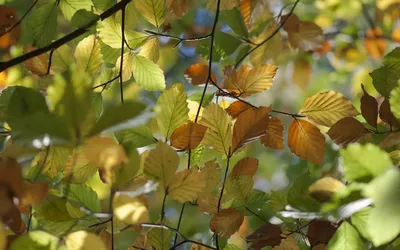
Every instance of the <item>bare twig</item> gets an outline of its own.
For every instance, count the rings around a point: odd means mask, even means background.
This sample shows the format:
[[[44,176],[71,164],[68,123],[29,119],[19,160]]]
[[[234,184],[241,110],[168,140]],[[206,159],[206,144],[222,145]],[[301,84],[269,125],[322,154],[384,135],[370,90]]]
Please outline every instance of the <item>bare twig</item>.
[[[55,50],[51,50],[51,51],[49,55],[49,59],[48,66],[47,70],[46,75],[49,75],[50,73],[52,62],[52,58],[54,51]]]

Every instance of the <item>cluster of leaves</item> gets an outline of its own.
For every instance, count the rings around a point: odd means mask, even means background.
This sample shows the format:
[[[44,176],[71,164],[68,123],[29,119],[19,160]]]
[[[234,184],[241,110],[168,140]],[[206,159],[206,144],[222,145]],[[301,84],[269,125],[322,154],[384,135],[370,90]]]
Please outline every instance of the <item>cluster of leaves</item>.
[[[282,5],[275,14],[270,3],[262,0],[215,0],[203,1],[175,0],[35,0],[19,20],[15,7],[19,1],[8,1],[9,5],[0,5],[0,46],[4,51],[0,65],[0,82],[4,87],[0,96],[0,116],[4,146],[0,156],[0,249],[61,249],[74,250],[97,249],[241,249],[397,249],[400,243],[400,201],[397,192],[400,187],[400,83],[400,47],[384,55],[388,46],[383,31],[371,21],[365,3],[359,2],[370,25],[363,40],[367,54],[376,60],[383,58],[381,67],[369,73],[379,97],[369,95],[373,92],[358,81],[363,93],[359,106],[337,91],[313,92],[294,113],[278,110],[276,103],[256,105],[249,101],[271,91],[277,84],[275,79],[284,61],[298,53],[294,66],[294,75],[300,88],[306,88],[311,70],[308,55],[323,57],[332,47],[320,25],[293,13],[300,1]],[[274,191],[257,188],[259,166],[265,166],[265,159],[250,152],[255,148],[262,152],[280,151],[293,153],[305,171],[298,172],[288,187]],[[182,52],[194,53],[204,58],[183,67],[180,78],[190,84],[169,84],[166,78],[172,71],[168,52],[177,47]],[[214,14],[212,23],[198,27],[192,23],[198,8]],[[340,155],[332,155],[327,150],[333,142]],[[329,8],[340,10],[342,4],[335,2]],[[188,209],[196,217],[188,223]],[[397,42],[398,36],[394,31],[391,40]],[[282,117],[289,118],[287,130]],[[169,208],[176,212],[176,221]],[[216,62],[224,70],[214,67]],[[192,89],[202,91],[189,94]],[[234,238],[242,235],[242,241]]]

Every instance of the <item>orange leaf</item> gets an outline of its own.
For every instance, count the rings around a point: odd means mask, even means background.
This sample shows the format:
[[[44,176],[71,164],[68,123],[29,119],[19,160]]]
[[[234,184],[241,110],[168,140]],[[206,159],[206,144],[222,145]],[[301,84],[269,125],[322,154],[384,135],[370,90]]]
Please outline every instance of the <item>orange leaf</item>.
[[[400,42],[400,27],[397,28],[392,31],[392,40],[395,42]]]
[[[248,158],[244,158],[237,162],[233,169],[231,173],[233,175],[241,174],[245,175],[254,176],[254,175],[258,168],[258,163],[260,162],[256,159],[247,157]]]
[[[391,111],[391,109],[389,101],[386,98],[381,104],[379,110],[379,115],[380,119],[391,126],[400,127],[400,123],[399,122],[396,118]]]
[[[364,125],[353,117],[346,117],[344,118],[343,118],[337,122],[331,127],[327,133],[332,140],[338,145],[340,146],[344,146],[350,143],[358,141],[366,135],[370,133],[370,131],[364,127]]]
[[[176,15],[174,16],[181,17],[186,13],[187,13],[188,9],[188,0],[170,0],[168,4],[168,9]]]
[[[10,6],[2,5],[0,5],[0,48],[7,48],[16,44],[18,41],[21,35],[21,25],[19,25],[15,26],[18,21],[18,19],[16,15],[17,14],[17,10]],[[13,29],[10,32],[6,33],[9,29]]]
[[[288,141],[288,145],[292,152],[299,156],[301,159],[309,161],[318,165],[321,165],[323,162],[325,150],[325,137],[320,133],[319,129],[308,121],[295,119],[291,124],[289,128]]]
[[[315,220],[308,226],[307,236],[311,246],[315,246],[319,244],[327,244],[328,242],[332,237],[338,228],[328,221],[316,220]]]
[[[377,27],[374,28],[376,29],[368,29],[366,33],[366,37],[364,41],[364,43],[367,53],[372,57],[376,59],[381,59],[385,53],[387,45],[386,41],[383,37],[383,32],[381,28]]]
[[[41,54],[41,55],[35,57],[31,59],[24,62],[24,66],[27,67],[25,68],[34,74],[39,76],[43,76],[47,75],[49,59],[45,54]],[[23,53],[25,54],[32,51],[36,49],[30,45],[25,45],[23,49]]]
[[[207,82],[208,78],[209,68],[207,65],[203,64],[194,64],[185,69],[184,74],[185,77],[191,84],[196,85],[204,84]],[[211,71],[211,76],[210,76],[213,82],[216,82],[216,76]]]
[[[235,118],[241,114],[243,112],[253,107],[241,101],[235,101],[226,109],[227,113],[233,117],[234,118]]]
[[[221,236],[229,237],[239,230],[240,227],[244,220],[244,213],[235,209],[231,208],[227,208],[229,209],[224,209],[219,212],[212,217],[210,223],[210,229],[214,232]]]
[[[365,89],[363,84],[361,86],[364,93],[364,94],[361,98],[361,112],[363,117],[364,117],[368,124],[375,128],[377,127],[378,109],[378,103],[376,99],[368,94]]]
[[[251,0],[242,0],[240,3],[240,11],[243,17],[244,22],[247,28],[249,29],[250,25],[251,9]]]
[[[188,124],[184,124],[179,127],[172,133],[171,138],[171,146],[172,146],[178,149],[185,150],[190,150],[196,148],[200,143],[204,136],[207,129],[207,127],[196,123],[186,123]]]
[[[281,242],[283,238],[282,235],[281,237],[282,232],[281,228],[277,225],[266,223],[255,231],[254,233],[246,237],[246,242],[251,243],[251,248],[254,249],[258,250],[266,246],[278,246]]]
[[[261,107],[256,109],[249,109],[239,115],[235,123],[233,130],[232,145],[232,149],[231,153],[235,152],[239,149],[259,138],[265,134],[269,119],[269,114],[270,108],[265,107]]]
[[[260,140],[260,141],[263,145],[272,149],[281,150],[285,149],[284,148],[284,140],[283,136],[284,126],[282,122],[277,118],[273,117],[269,117],[269,121],[268,122],[265,136],[263,136]]]

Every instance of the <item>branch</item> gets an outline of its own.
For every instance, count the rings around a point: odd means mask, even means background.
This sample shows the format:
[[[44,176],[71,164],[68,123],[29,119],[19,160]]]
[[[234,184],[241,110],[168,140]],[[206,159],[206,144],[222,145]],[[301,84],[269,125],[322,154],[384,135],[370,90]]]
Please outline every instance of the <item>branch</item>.
[[[94,25],[100,20],[104,20],[111,16],[120,10],[122,10],[126,5],[133,0],[122,0],[104,12],[97,18],[78,29],[59,39],[44,47],[37,49],[5,62],[0,62],[0,72],[2,72],[10,67],[17,65],[35,57],[50,51],[54,50],[67,43],[77,38],[87,32],[90,27]]]
[[[359,1],[362,6],[363,15],[371,29],[374,31],[376,26],[374,22],[374,21],[370,15],[369,16],[368,10],[365,4],[360,0]]]
[[[182,38],[175,36],[167,34],[156,32],[148,30],[146,30],[144,31],[155,36],[159,36],[166,37],[176,40],[178,40],[178,42],[175,46],[175,47],[179,45],[181,42],[190,41],[197,41],[206,39],[212,36],[212,33],[208,34],[208,35],[196,37]]]
[[[48,66],[47,70],[46,75],[49,75],[50,73],[52,62],[52,57],[55,50],[51,50],[50,54],[49,55],[49,59]]]

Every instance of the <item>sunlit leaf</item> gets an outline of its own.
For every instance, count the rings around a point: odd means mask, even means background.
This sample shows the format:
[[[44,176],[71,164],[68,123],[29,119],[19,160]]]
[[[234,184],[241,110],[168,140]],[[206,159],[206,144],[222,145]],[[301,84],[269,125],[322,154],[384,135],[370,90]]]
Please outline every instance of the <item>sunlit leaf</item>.
[[[248,158],[244,158],[237,162],[233,169],[231,173],[234,175],[238,174],[242,174],[252,176],[255,174],[258,168],[258,160],[254,158],[252,158],[246,157]]]
[[[205,175],[204,179],[205,178],[207,182],[205,187],[203,191],[206,194],[211,192],[221,181],[222,176],[222,172],[220,167],[217,162],[216,164],[216,159],[208,161],[207,161],[204,166],[205,167],[200,168],[201,171],[203,175]]]
[[[331,177],[325,177],[321,179],[320,179],[312,184],[308,189],[308,191],[310,195],[311,196],[317,200],[322,202],[329,201],[334,194],[341,189],[346,187],[343,183],[338,180]]]
[[[396,118],[400,118],[400,88],[399,86],[395,88],[391,93],[390,103],[391,109]]]
[[[86,72],[90,73],[95,74],[101,69],[103,62],[102,56],[100,52],[100,46],[98,41],[95,35],[91,35],[80,41],[76,48],[74,55],[77,63],[78,67]]]
[[[44,76],[46,75],[48,70],[49,58],[47,55],[43,54],[41,55],[33,58],[24,62],[24,64],[25,68],[34,74],[40,76]],[[29,45],[25,45],[23,49],[24,54],[25,54],[32,51],[37,49]]]
[[[211,195],[202,195],[198,197],[197,202],[199,206],[198,207],[201,212],[209,214],[216,214],[218,211],[218,197]]]
[[[68,70],[70,66],[70,65],[75,63],[75,59],[71,49],[68,45],[63,45],[54,51],[52,59],[51,70],[55,71],[56,72],[63,72]]]
[[[59,4],[59,6],[64,16],[67,20],[71,20],[71,19],[75,13],[77,11],[81,9],[85,10],[90,11],[92,6],[92,1],[90,0],[61,0]]]
[[[328,247],[330,249],[351,249],[360,250],[365,249],[365,248],[364,244],[357,231],[352,225],[345,221],[340,226],[332,238],[329,242]]]
[[[352,117],[345,117],[338,121],[329,129],[327,133],[332,140],[339,146],[344,146],[350,143],[356,142],[362,138],[370,133],[370,131],[364,127],[364,125],[356,119]]]
[[[226,191],[224,194],[223,198],[228,201],[234,199],[243,201],[247,199],[253,187],[254,183],[252,176],[244,174],[231,174],[227,177],[225,187]]]
[[[41,172],[46,174],[50,177],[55,177],[58,173],[59,171],[63,170],[64,167],[68,159],[72,152],[72,150],[68,148],[56,147],[48,147],[50,148],[46,149],[40,153],[36,156],[32,163],[37,164],[41,166]]]
[[[47,45],[54,39],[56,35],[57,23],[57,16],[58,6],[53,2],[48,2],[36,8],[31,13],[29,27],[31,27],[33,31],[34,39],[33,45],[36,47],[43,47]]]
[[[165,79],[164,74],[160,67],[152,61],[140,55],[134,55],[133,62],[133,73],[135,80],[143,89],[152,91],[159,90],[165,90]]]
[[[100,237],[99,237],[92,233],[89,233],[85,231],[78,231],[70,234],[66,236],[65,241],[66,246],[68,250],[87,250],[91,249],[102,250],[106,250],[106,247]]]
[[[71,201],[77,202],[80,205],[92,212],[100,212],[101,208],[100,201],[96,192],[90,187],[85,184],[69,184],[65,186],[66,194],[66,198]]]
[[[208,76],[209,71],[209,67],[207,65],[203,64],[192,64],[192,65],[185,69],[184,74],[185,78],[192,84],[194,85],[198,85],[206,83],[208,79],[209,75]],[[215,83],[216,81],[216,77],[214,73],[210,71],[210,79],[212,79]]]
[[[251,39],[253,43],[259,44],[265,42],[261,46],[254,50],[254,52],[250,54],[250,61],[253,65],[258,66],[263,65],[269,59],[275,60],[280,55],[282,48],[282,40],[280,32],[279,32],[272,36],[272,35],[278,28],[278,24],[272,24],[259,36],[257,38]],[[266,39],[270,39],[267,42]]]
[[[174,13],[177,17],[182,17],[188,10],[188,0],[169,0],[168,5],[169,10]]]
[[[158,28],[159,27],[163,24],[165,16],[165,0],[145,0],[141,1],[135,1],[135,6],[140,13],[142,14],[145,19],[156,27]]]
[[[143,56],[148,59],[154,62],[155,64],[159,60],[160,54],[159,49],[159,45],[160,43],[158,38],[151,38],[146,41],[146,42],[141,48],[139,55]]]
[[[188,123],[182,125],[176,129],[174,131],[171,136],[171,146],[172,146],[178,149],[185,150],[190,150],[196,148],[200,143],[204,136],[207,129],[208,128],[204,126],[196,123]]]
[[[235,118],[245,111],[253,107],[241,101],[236,101],[232,103],[226,110],[227,113],[234,118]]]
[[[13,241],[11,245],[10,250],[16,250],[25,249],[30,250],[37,249],[56,250],[59,242],[59,239],[55,236],[43,231],[33,231],[19,237],[15,240]]]
[[[67,162],[63,170],[64,178],[66,180],[69,182],[76,183],[83,183],[85,182],[97,172],[97,168],[91,164],[90,164],[83,151],[82,148],[79,148],[74,150],[72,155],[69,157]]]
[[[228,237],[235,233],[239,228],[242,224],[244,219],[244,215],[243,212],[236,210],[232,208],[227,208],[229,209],[224,209],[219,212],[212,217],[210,223],[210,229],[214,232],[221,236],[225,236]]]
[[[377,91],[386,98],[389,98],[391,92],[394,88],[398,86],[398,81],[400,78],[400,71],[395,69],[390,68],[386,66],[383,66],[377,69],[376,69],[369,74],[372,77],[374,86]]]
[[[269,119],[267,125],[265,136],[261,137],[260,142],[265,146],[269,148],[279,150],[283,150],[284,148],[284,140],[283,136],[284,126],[282,122],[277,118],[273,117],[269,117]]]
[[[173,199],[182,203],[196,199],[201,192],[202,192],[205,187],[207,183],[206,176],[199,171],[195,169],[188,169],[183,171],[176,173],[168,187],[167,191],[169,196]]]
[[[127,195],[118,195],[114,197],[113,204],[114,213],[116,217],[123,222],[127,224],[134,224],[139,223],[148,222],[149,220],[148,210],[144,203],[137,197],[131,197]]]
[[[147,125],[142,125],[140,126],[120,131],[116,136],[120,143],[125,143],[130,142],[134,143],[136,147],[142,147],[147,146],[151,144],[156,143],[156,141]]]

